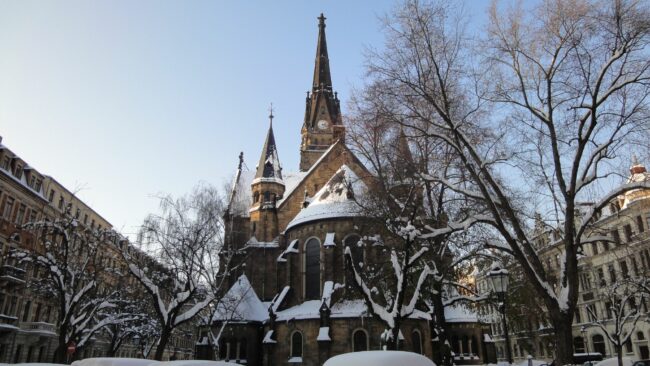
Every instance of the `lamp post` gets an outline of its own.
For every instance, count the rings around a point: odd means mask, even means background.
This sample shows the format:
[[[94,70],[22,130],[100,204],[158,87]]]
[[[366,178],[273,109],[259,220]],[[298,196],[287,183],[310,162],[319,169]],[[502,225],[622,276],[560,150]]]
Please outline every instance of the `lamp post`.
[[[502,323],[504,331],[506,351],[506,354],[509,364],[513,363],[510,345],[510,341],[506,318],[506,305],[507,291],[509,283],[509,272],[497,265],[494,265],[488,274],[488,278],[492,286],[492,290],[496,295],[498,300],[500,301],[499,310],[502,314]]]

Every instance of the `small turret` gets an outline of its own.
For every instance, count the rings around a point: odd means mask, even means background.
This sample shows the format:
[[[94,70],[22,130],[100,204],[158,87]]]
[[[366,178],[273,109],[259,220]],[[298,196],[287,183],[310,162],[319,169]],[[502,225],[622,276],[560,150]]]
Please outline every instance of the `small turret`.
[[[269,242],[275,239],[279,233],[276,207],[276,203],[283,195],[285,190],[285,186],[282,176],[282,170],[278,155],[272,124],[274,116],[272,106],[269,117],[269,128],[256,171],[256,175],[251,184],[252,195],[253,199],[252,206],[250,212],[251,236],[262,242]]]

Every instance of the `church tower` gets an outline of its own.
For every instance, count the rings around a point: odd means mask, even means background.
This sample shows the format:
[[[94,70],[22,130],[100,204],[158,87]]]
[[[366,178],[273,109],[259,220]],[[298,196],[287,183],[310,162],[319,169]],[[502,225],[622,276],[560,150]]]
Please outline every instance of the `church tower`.
[[[311,94],[307,91],[305,117],[301,132],[302,138],[300,150],[301,155],[300,166],[300,171],[307,171],[330,146],[339,139],[344,138],[345,129],[342,123],[340,108],[340,102],[332,86],[325,31],[325,18],[322,13],[319,18],[319,30],[313,79]]]
[[[279,160],[272,124],[274,116],[271,109],[269,128],[259,161],[256,169],[256,173],[251,185],[253,200],[250,214],[251,236],[256,238],[259,242],[271,242],[279,235],[276,205],[276,201],[282,197],[285,190],[285,186],[282,176],[282,169]]]

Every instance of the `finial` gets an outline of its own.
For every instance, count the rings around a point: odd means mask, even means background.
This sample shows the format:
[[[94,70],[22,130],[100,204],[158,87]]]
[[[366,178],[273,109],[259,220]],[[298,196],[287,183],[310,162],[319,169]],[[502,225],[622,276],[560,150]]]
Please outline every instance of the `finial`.
[[[239,156],[239,160],[238,169],[241,170],[243,165],[244,159],[244,155],[243,151],[241,152],[240,152]]]
[[[632,158],[632,163],[633,167],[635,165],[639,165],[639,163],[637,157],[635,153],[633,153]]]
[[[319,22],[319,26],[325,27],[323,26],[325,26],[325,22],[326,18],[325,18],[323,13],[322,12],[318,18]]]
[[[271,126],[272,126],[273,118],[274,118],[273,111],[273,105],[271,102],[269,110],[270,113],[269,116]]]

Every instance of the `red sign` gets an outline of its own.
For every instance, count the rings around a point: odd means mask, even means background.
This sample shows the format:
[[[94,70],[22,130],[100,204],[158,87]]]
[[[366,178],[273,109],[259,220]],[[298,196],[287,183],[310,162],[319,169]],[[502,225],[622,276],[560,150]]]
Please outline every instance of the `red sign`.
[[[76,350],[76,344],[74,342],[70,342],[68,345],[67,349],[67,353],[69,354],[73,354]]]

